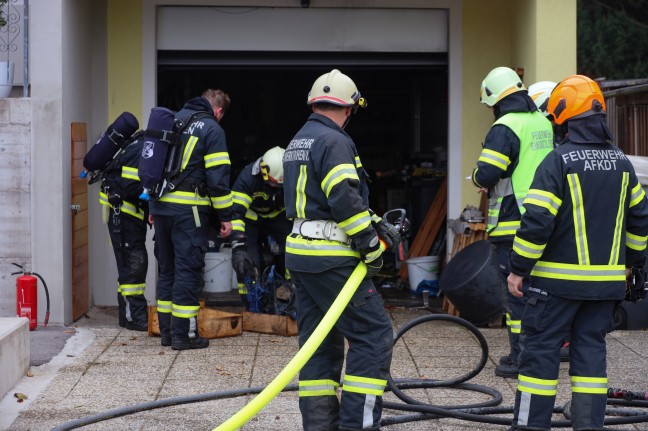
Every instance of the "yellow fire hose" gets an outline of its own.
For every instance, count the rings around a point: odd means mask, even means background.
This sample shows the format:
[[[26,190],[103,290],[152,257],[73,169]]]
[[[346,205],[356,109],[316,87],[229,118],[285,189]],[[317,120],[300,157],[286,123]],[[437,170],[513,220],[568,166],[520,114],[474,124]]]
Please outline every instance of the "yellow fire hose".
[[[319,324],[306,342],[298,352],[270,384],[251,401],[238,412],[212,431],[234,431],[239,429],[255,416],[258,412],[271,402],[274,397],[285,388],[290,381],[308,361],[326,337],[350,300],[367,273],[366,265],[361,261],[354,270],[337,297]]]

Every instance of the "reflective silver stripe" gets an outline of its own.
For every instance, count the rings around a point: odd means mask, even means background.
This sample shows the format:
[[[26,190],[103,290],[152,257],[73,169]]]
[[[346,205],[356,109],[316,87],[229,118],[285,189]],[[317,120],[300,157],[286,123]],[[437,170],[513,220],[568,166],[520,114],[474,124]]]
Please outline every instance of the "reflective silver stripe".
[[[543,276],[550,278],[569,279],[577,280],[582,279],[586,279],[594,281],[625,280],[625,270],[622,265],[605,265],[591,266],[564,264],[557,264],[548,262],[538,261],[532,271],[532,275]],[[557,277],[550,277],[554,275]]]
[[[551,208],[554,211],[549,210],[555,215],[559,209],[560,205],[552,199],[550,197],[535,193],[531,192],[526,195],[525,202],[526,200],[533,201],[537,201],[546,205],[541,205],[547,209]],[[537,205],[539,203],[534,202],[528,202],[532,204]]]
[[[376,396],[368,394],[365,396],[365,400],[363,408],[363,429],[368,429],[373,427],[374,423],[373,416],[373,412],[375,405],[376,400]]]
[[[531,393],[521,392],[520,395],[520,404],[517,422],[513,425],[525,426],[528,425],[528,421],[530,412],[530,408],[532,397]]]

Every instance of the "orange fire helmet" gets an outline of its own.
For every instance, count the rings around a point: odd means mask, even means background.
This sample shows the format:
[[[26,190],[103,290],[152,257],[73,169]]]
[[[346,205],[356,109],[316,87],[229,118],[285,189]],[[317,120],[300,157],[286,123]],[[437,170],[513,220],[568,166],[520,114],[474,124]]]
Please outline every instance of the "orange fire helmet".
[[[548,102],[547,111],[553,115],[555,123],[559,125],[570,119],[581,118],[606,112],[606,107],[603,95],[597,83],[588,77],[581,75],[574,75],[565,79],[558,84],[552,92]]]

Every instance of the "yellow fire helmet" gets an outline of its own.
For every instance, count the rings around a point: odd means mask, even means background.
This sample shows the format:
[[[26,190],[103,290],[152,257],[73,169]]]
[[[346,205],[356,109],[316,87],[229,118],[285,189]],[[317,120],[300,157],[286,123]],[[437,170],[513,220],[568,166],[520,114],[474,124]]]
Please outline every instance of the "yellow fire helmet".
[[[273,185],[282,185],[284,177],[283,164],[283,157],[285,150],[277,146],[266,151],[262,157],[261,164],[261,170],[264,180]]]
[[[362,98],[353,80],[335,68],[333,70],[320,76],[314,83],[307,97],[307,104],[311,105],[315,103],[327,103],[340,106],[357,107],[367,107],[366,99]]]
[[[513,70],[507,67],[496,67],[486,76],[481,85],[480,96],[480,102],[488,106],[492,107],[505,97],[516,92],[526,90],[526,89],[517,73]]]

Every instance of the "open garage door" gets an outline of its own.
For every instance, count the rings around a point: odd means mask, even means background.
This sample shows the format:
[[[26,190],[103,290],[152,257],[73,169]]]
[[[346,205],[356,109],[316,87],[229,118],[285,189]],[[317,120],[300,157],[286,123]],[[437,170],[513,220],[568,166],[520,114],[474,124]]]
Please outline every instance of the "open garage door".
[[[448,136],[448,91],[447,14],[444,10],[351,9],[231,8],[161,8],[158,20],[158,49],[157,104],[177,111],[188,98],[198,95],[206,88],[221,88],[232,97],[232,105],[222,122],[227,136],[233,171],[232,181],[242,167],[260,157],[265,150],[277,145],[284,148],[309,115],[306,99],[312,83],[319,76],[335,67],[352,77],[369,106],[353,117],[347,129],[357,145],[364,166],[371,175],[371,207],[379,213],[403,205],[411,215],[414,231],[421,223],[446,171]],[[330,33],[330,27],[344,25],[337,36],[325,40],[320,37]],[[183,28],[183,35],[173,37],[172,29]],[[194,28],[206,33],[191,37]],[[288,26],[299,31],[286,32]]]

